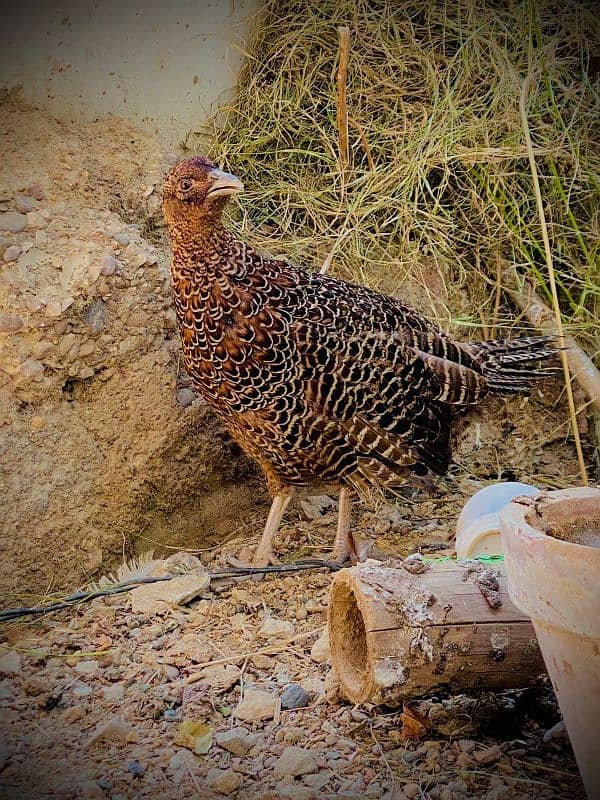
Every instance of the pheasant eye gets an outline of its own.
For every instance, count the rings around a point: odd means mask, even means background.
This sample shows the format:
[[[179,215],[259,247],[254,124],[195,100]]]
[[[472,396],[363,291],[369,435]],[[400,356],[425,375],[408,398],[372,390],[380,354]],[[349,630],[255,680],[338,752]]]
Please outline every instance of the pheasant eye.
[[[179,188],[183,191],[187,191],[191,189],[193,185],[193,184],[192,180],[188,179],[184,179],[179,182]]]

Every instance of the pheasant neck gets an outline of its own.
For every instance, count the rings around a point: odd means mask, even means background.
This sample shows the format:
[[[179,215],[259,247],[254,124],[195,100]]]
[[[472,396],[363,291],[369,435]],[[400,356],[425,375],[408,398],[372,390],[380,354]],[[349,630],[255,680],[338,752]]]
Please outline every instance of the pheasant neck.
[[[235,237],[220,222],[216,223],[212,219],[208,225],[205,221],[183,227],[174,227],[170,231],[172,241],[173,257],[173,272],[201,274],[209,271],[230,254]]]

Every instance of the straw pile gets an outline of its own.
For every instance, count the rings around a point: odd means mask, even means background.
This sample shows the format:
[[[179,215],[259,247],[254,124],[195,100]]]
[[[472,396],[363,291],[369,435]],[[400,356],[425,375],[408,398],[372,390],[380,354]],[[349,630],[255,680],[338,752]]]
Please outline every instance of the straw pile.
[[[600,355],[599,193],[600,178],[598,57],[600,25],[594,4],[478,3],[466,0],[443,4],[432,0],[270,0],[256,16],[236,99],[222,108],[193,144],[242,177],[248,190],[240,200],[243,234],[263,249],[317,269],[333,249],[332,273],[404,296],[446,328],[482,338],[513,335],[527,328],[526,320],[508,300],[504,290],[528,278],[549,307],[552,297],[519,100],[523,91],[551,244],[563,324],[593,359]],[[337,25],[347,25],[351,31],[347,90],[350,142],[349,166],[341,162],[336,115]]]

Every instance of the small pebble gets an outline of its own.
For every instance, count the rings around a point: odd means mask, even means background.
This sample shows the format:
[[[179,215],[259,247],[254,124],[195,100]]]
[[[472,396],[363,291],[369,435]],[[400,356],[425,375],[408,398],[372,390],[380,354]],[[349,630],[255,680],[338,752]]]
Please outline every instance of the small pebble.
[[[16,261],[22,252],[20,247],[17,245],[11,245],[5,250],[3,258],[6,263],[8,263]]]
[[[241,787],[241,776],[237,773],[230,769],[211,768],[206,775],[206,781],[209,786],[222,794],[229,795]]]
[[[38,201],[44,200],[46,196],[43,189],[39,183],[34,183],[29,187],[27,191],[29,195]]]
[[[276,761],[273,768],[274,775],[279,779],[290,776],[295,777],[309,773],[316,772],[317,768],[316,762],[311,752],[307,749],[296,746],[291,746],[286,748]]]
[[[258,721],[266,719],[273,719],[278,705],[278,698],[274,695],[265,691],[253,689],[246,689],[243,698],[235,710],[234,715],[236,718],[248,721]]]
[[[31,197],[20,195],[15,198],[15,206],[18,212],[25,214],[34,210],[36,206],[34,199]]]
[[[121,700],[124,696],[125,688],[122,683],[116,683],[109,686],[103,687],[102,691],[104,700],[111,702],[117,701]]]
[[[490,765],[496,763],[502,756],[502,752],[498,745],[493,745],[493,746],[474,752],[473,757],[478,764],[485,765]]]
[[[406,784],[402,787],[402,791],[405,796],[411,800],[420,796],[421,794],[421,788],[419,784],[410,782]]]
[[[146,767],[136,760],[132,760],[126,763],[126,767],[127,771],[131,773],[132,775],[140,777],[144,775],[146,771]]]
[[[82,698],[91,695],[93,691],[92,687],[85,684],[76,684],[73,689],[73,693],[74,697]]]
[[[193,390],[186,387],[183,387],[177,391],[176,397],[178,403],[180,407],[185,408],[191,404],[197,395]]]
[[[78,800],[104,800],[104,792],[97,782],[91,781],[85,781],[79,785],[77,796]]]
[[[111,255],[106,255],[102,261],[100,273],[104,276],[111,276],[118,272],[122,272],[122,265],[115,257]]]
[[[423,556],[419,553],[415,553],[404,559],[403,564],[404,569],[412,574],[421,574],[425,572],[429,569],[428,563],[424,561]],[[404,792],[406,794],[405,789]]]
[[[283,638],[293,635],[294,631],[294,626],[291,622],[267,616],[263,622],[259,630],[259,634],[263,637],[268,638],[272,637]]]
[[[72,706],[62,711],[61,717],[64,722],[68,724],[72,723],[84,718],[86,714],[85,710],[79,706]]]
[[[15,651],[9,651],[0,657],[0,674],[16,674],[20,672],[21,668],[21,657],[19,653]]]
[[[83,675],[94,675],[98,669],[98,665],[97,661],[93,660],[89,660],[85,661],[78,661],[75,667],[75,671]]]
[[[100,333],[106,326],[108,315],[106,305],[103,300],[97,298],[91,303],[85,311],[83,317],[86,323],[94,333]]]
[[[285,688],[281,695],[281,709],[288,710],[308,707],[311,697],[310,693],[305,690],[301,685],[292,683]]]
[[[18,233],[23,231],[27,226],[27,217],[25,214],[17,212],[0,212],[0,231],[7,231],[11,233]]]
[[[136,738],[130,724],[126,722],[122,718],[117,716],[105,721],[99,722],[93,733],[84,746],[88,747],[97,742],[103,741],[109,743],[124,743],[128,741],[132,741]]]
[[[240,726],[216,734],[215,739],[216,744],[236,756],[241,757],[245,756],[253,745],[255,739],[246,728]]]
[[[328,661],[330,657],[330,649],[328,633],[326,627],[319,638],[313,645],[311,649],[311,658],[318,663],[324,663]]]

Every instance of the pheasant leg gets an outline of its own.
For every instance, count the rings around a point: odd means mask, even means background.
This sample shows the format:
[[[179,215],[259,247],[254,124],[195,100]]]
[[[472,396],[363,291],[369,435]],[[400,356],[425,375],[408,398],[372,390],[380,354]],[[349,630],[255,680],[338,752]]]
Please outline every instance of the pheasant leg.
[[[256,549],[252,562],[253,566],[260,567],[267,566],[276,561],[274,555],[272,547],[273,540],[277,532],[284,513],[291,499],[291,493],[279,493],[273,499],[262,537]]]
[[[349,560],[354,563],[360,560],[356,550],[355,543],[350,529],[351,525],[351,511],[352,503],[350,490],[344,486],[340,491],[339,500],[338,521],[333,553],[334,559],[339,563],[343,563]]]

